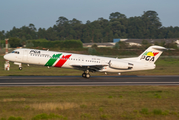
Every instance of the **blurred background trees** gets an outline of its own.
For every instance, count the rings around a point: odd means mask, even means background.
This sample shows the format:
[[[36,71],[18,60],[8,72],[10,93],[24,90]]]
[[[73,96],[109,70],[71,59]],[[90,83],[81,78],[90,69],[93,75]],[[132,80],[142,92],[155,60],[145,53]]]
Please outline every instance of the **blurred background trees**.
[[[20,39],[22,40],[22,44],[28,40],[41,39],[45,39],[50,41],[59,40],[69,40],[73,39],[76,40],[80,40],[84,43],[95,42],[93,43],[112,42],[113,38],[127,38],[148,39],[156,39],[175,38],[179,38],[179,27],[164,27],[160,21],[160,17],[159,19],[158,14],[156,11],[144,11],[142,15],[140,16],[136,16],[128,18],[127,19],[126,15],[119,12],[114,12],[109,15],[109,19],[99,18],[96,20],[91,22],[89,20],[84,24],[79,20],[75,18],[71,19],[73,20],[68,20],[65,16],[61,16],[57,19],[56,24],[52,26],[54,27],[49,27],[48,29],[42,28],[36,29],[35,25],[31,23],[27,26],[23,26],[20,28],[13,27],[12,30],[8,31],[0,31],[0,40],[7,38],[15,37]]]

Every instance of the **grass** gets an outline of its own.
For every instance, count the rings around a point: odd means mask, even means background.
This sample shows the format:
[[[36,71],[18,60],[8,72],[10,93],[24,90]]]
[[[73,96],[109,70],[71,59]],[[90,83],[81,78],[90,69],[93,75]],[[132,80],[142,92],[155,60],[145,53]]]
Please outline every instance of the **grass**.
[[[77,86],[71,87],[60,86],[52,87],[45,86],[43,87],[0,87],[0,120],[43,120],[41,119],[50,120],[127,120],[131,119],[138,120],[138,119],[145,120],[171,120],[175,120],[179,119],[179,86],[108,86],[102,86],[94,87],[96,86],[82,87]],[[156,97],[157,93],[161,98]]]
[[[22,75],[41,75],[58,76],[81,76],[82,72],[82,71],[71,69],[60,68],[56,68],[52,67],[48,69],[47,67],[42,66],[30,65],[29,67],[25,64],[23,64],[23,69],[22,71],[18,70],[18,66],[13,64],[14,63],[10,62],[11,68],[10,66],[10,71],[4,71],[4,62],[3,56],[0,56],[0,76],[5,76]],[[122,73],[122,75],[179,75],[179,58],[177,57],[161,57],[163,58],[159,58],[159,59],[156,63],[157,68],[153,70],[143,71],[132,72]],[[105,75],[104,73],[100,73],[96,72],[98,73],[91,73],[92,76],[97,75]],[[108,75],[118,75],[115,73],[108,73]]]

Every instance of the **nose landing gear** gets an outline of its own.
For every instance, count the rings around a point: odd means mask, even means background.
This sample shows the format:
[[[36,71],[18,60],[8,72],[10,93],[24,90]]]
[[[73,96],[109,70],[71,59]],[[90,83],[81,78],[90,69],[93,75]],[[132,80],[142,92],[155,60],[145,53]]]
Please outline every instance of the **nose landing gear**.
[[[19,70],[22,70],[22,67],[19,67]]]
[[[22,70],[22,63],[20,63],[14,62],[15,65],[19,65],[19,70]]]

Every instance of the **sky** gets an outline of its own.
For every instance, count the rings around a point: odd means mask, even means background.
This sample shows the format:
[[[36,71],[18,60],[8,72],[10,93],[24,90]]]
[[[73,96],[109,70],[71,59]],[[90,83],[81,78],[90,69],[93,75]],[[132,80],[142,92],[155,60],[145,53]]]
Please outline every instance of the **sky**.
[[[69,21],[75,18],[85,24],[87,20],[92,21],[96,20],[101,17],[105,19],[109,19],[110,14],[114,12],[119,12],[126,15],[127,18],[137,16],[141,16],[144,11],[152,10],[157,12],[161,22],[164,27],[174,26],[179,26],[179,0],[0,0],[0,31],[4,30],[7,31],[11,30],[14,27],[19,28],[23,26],[27,26],[31,23],[35,25],[36,28],[43,28],[48,29],[49,27],[53,27],[60,16],[65,16]]]

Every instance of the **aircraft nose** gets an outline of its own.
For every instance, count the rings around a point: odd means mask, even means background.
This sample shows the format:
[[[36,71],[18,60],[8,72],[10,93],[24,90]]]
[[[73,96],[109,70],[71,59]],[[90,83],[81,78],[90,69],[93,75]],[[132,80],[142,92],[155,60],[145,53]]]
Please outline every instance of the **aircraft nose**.
[[[7,60],[9,60],[9,55],[7,53],[5,56],[4,54],[4,59]]]

